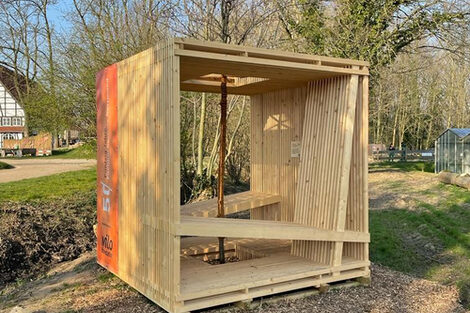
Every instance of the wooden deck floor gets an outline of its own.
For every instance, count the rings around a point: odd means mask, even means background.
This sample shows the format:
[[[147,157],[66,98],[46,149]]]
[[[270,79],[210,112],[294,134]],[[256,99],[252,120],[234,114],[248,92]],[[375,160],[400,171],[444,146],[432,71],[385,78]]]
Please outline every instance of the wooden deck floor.
[[[178,298],[181,312],[243,300],[298,289],[315,286],[333,281],[340,281],[369,275],[369,261],[362,261],[349,258],[343,258],[343,262],[340,266],[333,268],[323,264],[319,264],[307,259],[291,255],[287,252],[290,248],[278,241],[280,253],[275,250],[276,241],[250,240],[243,239],[238,244],[243,245],[244,240],[247,248],[258,246],[272,254],[259,258],[236,262],[217,265],[211,265],[187,254],[182,256],[181,263],[181,277],[180,294]],[[215,238],[183,238],[182,242],[182,249],[192,253],[203,251],[204,242],[212,246]],[[229,246],[237,247],[237,238],[227,240]],[[199,243],[199,251],[195,247],[194,243]],[[190,239],[185,243],[183,243],[186,239]]]

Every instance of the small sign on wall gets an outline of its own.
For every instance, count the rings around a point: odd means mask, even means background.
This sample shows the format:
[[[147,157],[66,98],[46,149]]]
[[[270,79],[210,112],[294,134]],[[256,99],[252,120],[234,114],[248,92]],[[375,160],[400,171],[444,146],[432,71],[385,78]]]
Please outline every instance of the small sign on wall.
[[[291,141],[291,157],[294,158],[298,158],[300,157],[301,149],[301,142],[299,141]]]

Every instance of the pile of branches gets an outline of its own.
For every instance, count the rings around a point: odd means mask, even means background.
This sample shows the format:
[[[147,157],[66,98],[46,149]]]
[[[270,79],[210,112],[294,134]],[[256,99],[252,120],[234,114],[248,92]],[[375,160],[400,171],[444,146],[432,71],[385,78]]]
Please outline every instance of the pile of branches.
[[[92,226],[96,223],[96,195],[82,194],[72,199],[43,202],[23,203],[8,202],[0,204],[0,287],[6,283],[20,279],[29,278],[45,272],[53,265],[60,262],[74,259],[84,252],[92,249],[95,245],[95,238]]]

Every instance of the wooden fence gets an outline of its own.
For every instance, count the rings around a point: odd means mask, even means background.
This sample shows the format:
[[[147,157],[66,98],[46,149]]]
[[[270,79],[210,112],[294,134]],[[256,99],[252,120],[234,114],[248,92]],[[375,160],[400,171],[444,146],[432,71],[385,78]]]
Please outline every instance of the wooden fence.
[[[11,139],[7,140],[4,140],[3,145],[3,150],[33,149],[37,150],[35,151],[36,155],[39,156],[46,155],[50,155],[52,150],[52,138],[51,134],[47,133],[40,133],[39,135],[26,137],[22,139],[18,140]]]
[[[429,149],[425,150],[387,150],[373,151],[372,154],[369,154],[369,158],[373,161],[410,161],[429,161],[434,160],[435,153],[435,149]]]

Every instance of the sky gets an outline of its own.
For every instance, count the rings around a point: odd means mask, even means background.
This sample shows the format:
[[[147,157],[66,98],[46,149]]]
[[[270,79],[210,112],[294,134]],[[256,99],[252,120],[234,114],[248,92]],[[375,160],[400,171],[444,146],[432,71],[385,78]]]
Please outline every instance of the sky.
[[[71,28],[71,23],[67,20],[66,13],[72,9],[73,9],[73,0],[60,0],[56,2],[58,3],[49,7],[48,15],[50,20],[57,32],[66,32]]]

